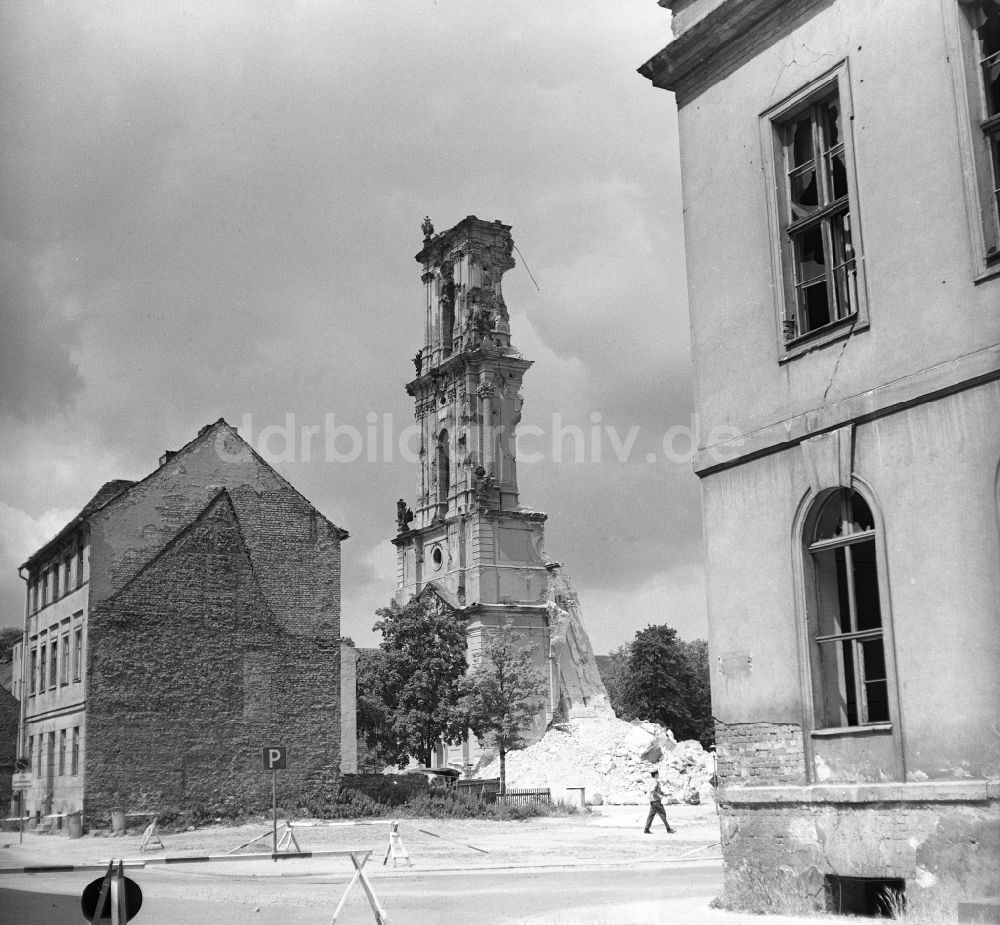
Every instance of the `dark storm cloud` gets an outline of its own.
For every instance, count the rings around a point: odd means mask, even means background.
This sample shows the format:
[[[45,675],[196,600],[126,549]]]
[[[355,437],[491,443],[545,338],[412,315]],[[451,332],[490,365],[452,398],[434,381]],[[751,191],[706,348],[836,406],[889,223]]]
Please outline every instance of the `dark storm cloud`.
[[[0,214],[5,315],[0,494],[19,529],[5,533],[4,568],[30,551],[41,527],[83,503],[106,478],[143,476],[160,455],[220,416],[257,430],[295,415],[296,427],[322,425],[328,415],[363,430],[369,414],[393,416],[397,433],[412,417],[412,405],[402,388],[421,338],[423,296],[415,254],[425,213],[442,229],[471,213],[513,224],[518,266],[504,280],[517,343],[536,364],[526,378],[525,420],[549,427],[553,412],[586,428],[595,414],[624,434],[635,425],[642,431],[628,460],[523,466],[522,500],[549,512],[548,547],[594,601],[591,631],[605,648],[653,620],[664,595],[697,596],[700,537],[696,484],[686,464],[647,461],[668,426],[689,421],[690,395],[675,132],[668,95],[654,92],[633,70],[667,38],[668,16],[653,3],[568,2],[252,3],[21,2],[0,10],[3,151]],[[375,607],[393,593],[392,534],[395,498],[412,496],[418,472],[400,460],[338,464],[298,454],[275,465],[326,514],[352,532],[344,556],[344,631],[362,641]],[[19,581],[3,577],[0,621],[11,622],[21,610]]]

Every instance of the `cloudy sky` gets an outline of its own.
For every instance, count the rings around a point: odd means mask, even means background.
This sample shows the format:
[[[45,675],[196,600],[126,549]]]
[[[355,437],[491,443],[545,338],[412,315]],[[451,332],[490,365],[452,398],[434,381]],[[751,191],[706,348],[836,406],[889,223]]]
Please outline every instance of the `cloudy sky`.
[[[671,623],[688,639],[705,632],[698,487],[687,458],[692,413],[675,106],[671,95],[654,89],[634,70],[669,40],[669,14],[652,0],[406,0],[268,0],[151,2],[7,0],[0,7],[0,269],[3,322],[0,369],[0,625],[18,625],[24,609],[17,565],[72,517],[106,479],[147,475],[164,449],[178,447],[219,416],[237,426],[328,517],[352,533],[344,548],[343,632],[368,645],[373,614],[393,593],[395,499],[415,496],[417,468],[379,442],[387,426],[395,438],[413,417],[404,386],[422,338],[423,290],[416,261],[425,213],[441,231],[470,214],[512,224],[519,264],[503,280],[515,344],[535,365],[526,376],[524,420],[546,433],[531,444],[542,460],[519,467],[522,503],[549,512],[546,548],[575,582],[596,652],[609,652],[649,623]],[[373,421],[380,438],[351,463],[327,458],[324,440],[332,426],[349,425],[367,438]],[[568,431],[555,454],[551,436],[557,426],[582,428],[588,442],[580,460]],[[301,428],[322,428],[304,459]],[[340,439],[334,455],[350,456],[351,443]],[[280,431],[291,424],[296,442],[289,448]]]

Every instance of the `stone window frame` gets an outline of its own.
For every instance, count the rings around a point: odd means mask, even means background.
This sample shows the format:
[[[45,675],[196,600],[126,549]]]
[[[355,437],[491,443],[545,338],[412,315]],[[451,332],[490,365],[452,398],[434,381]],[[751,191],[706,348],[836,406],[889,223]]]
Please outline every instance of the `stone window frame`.
[[[767,201],[776,310],[775,321],[779,362],[785,362],[826,344],[840,340],[869,327],[868,299],[853,129],[853,110],[848,62],[845,58],[829,70],[761,114],[759,118],[763,164],[768,190]],[[790,209],[786,162],[788,129],[801,115],[834,98],[839,106],[847,194],[818,208],[812,216],[798,220],[784,220]],[[833,217],[848,216],[852,255],[847,262],[853,264],[853,287],[846,271],[849,287],[854,296],[855,310],[812,330],[799,331],[799,314],[792,234],[801,234],[813,227],[823,226],[826,266],[834,266],[831,237]],[[834,286],[833,271],[827,270],[828,288]],[[817,164],[817,179],[827,176],[826,170]]]
[[[973,278],[976,284],[1000,276],[1000,100],[995,100],[992,114],[984,82],[980,40],[978,30],[986,13],[1000,14],[1000,4],[995,0],[950,0],[943,5],[946,39],[952,71],[956,104],[958,137],[968,225],[972,244]]]
[[[816,783],[813,740],[827,736],[865,736],[873,733],[892,736],[896,779],[905,781],[905,772],[897,663],[889,589],[889,575],[885,526],[880,505],[872,488],[865,480],[855,474],[848,485],[835,485],[819,490],[809,489],[802,497],[794,521],[792,536],[792,555],[795,579],[795,595],[798,618],[800,681],[802,693],[802,722],[807,781]],[[825,502],[831,494],[847,488],[857,492],[868,506],[873,518],[879,601],[882,618],[882,632],[889,712],[889,722],[839,727],[822,726],[817,723],[817,702],[822,683],[816,664],[814,635],[818,608],[811,571],[810,540]]]

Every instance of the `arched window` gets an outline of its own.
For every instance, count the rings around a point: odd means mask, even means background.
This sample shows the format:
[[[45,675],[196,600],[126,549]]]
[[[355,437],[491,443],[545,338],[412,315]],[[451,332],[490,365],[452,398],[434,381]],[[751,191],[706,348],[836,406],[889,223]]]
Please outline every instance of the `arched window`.
[[[812,599],[810,629],[817,728],[862,726],[890,722],[888,675],[882,609],[880,600],[875,521],[870,508],[859,492],[842,488],[825,496],[811,521],[806,538],[807,588]]]
[[[439,504],[447,505],[450,482],[449,436],[447,430],[442,430],[438,437],[437,444],[437,473],[438,477],[437,492],[437,499]]]

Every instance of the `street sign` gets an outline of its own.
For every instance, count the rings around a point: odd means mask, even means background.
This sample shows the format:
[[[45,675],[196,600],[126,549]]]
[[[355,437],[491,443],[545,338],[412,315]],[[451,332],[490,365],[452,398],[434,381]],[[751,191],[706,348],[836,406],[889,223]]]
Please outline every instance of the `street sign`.
[[[282,746],[263,747],[263,768],[267,771],[273,771],[286,769],[286,748]]]
[[[15,759],[15,765],[14,770],[18,772],[29,771],[31,767],[31,762],[30,758],[24,756],[20,756]]]
[[[22,792],[30,789],[32,784],[32,776],[30,771],[19,771],[12,774],[12,788],[13,792]]]
[[[102,920],[109,920],[113,923],[126,923],[136,915],[142,906],[142,890],[136,882],[124,876],[122,863],[118,862],[117,871],[113,860],[106,875],[93,881],[85,888],[81,897],[81,910],[87,922],[96,922]]]

